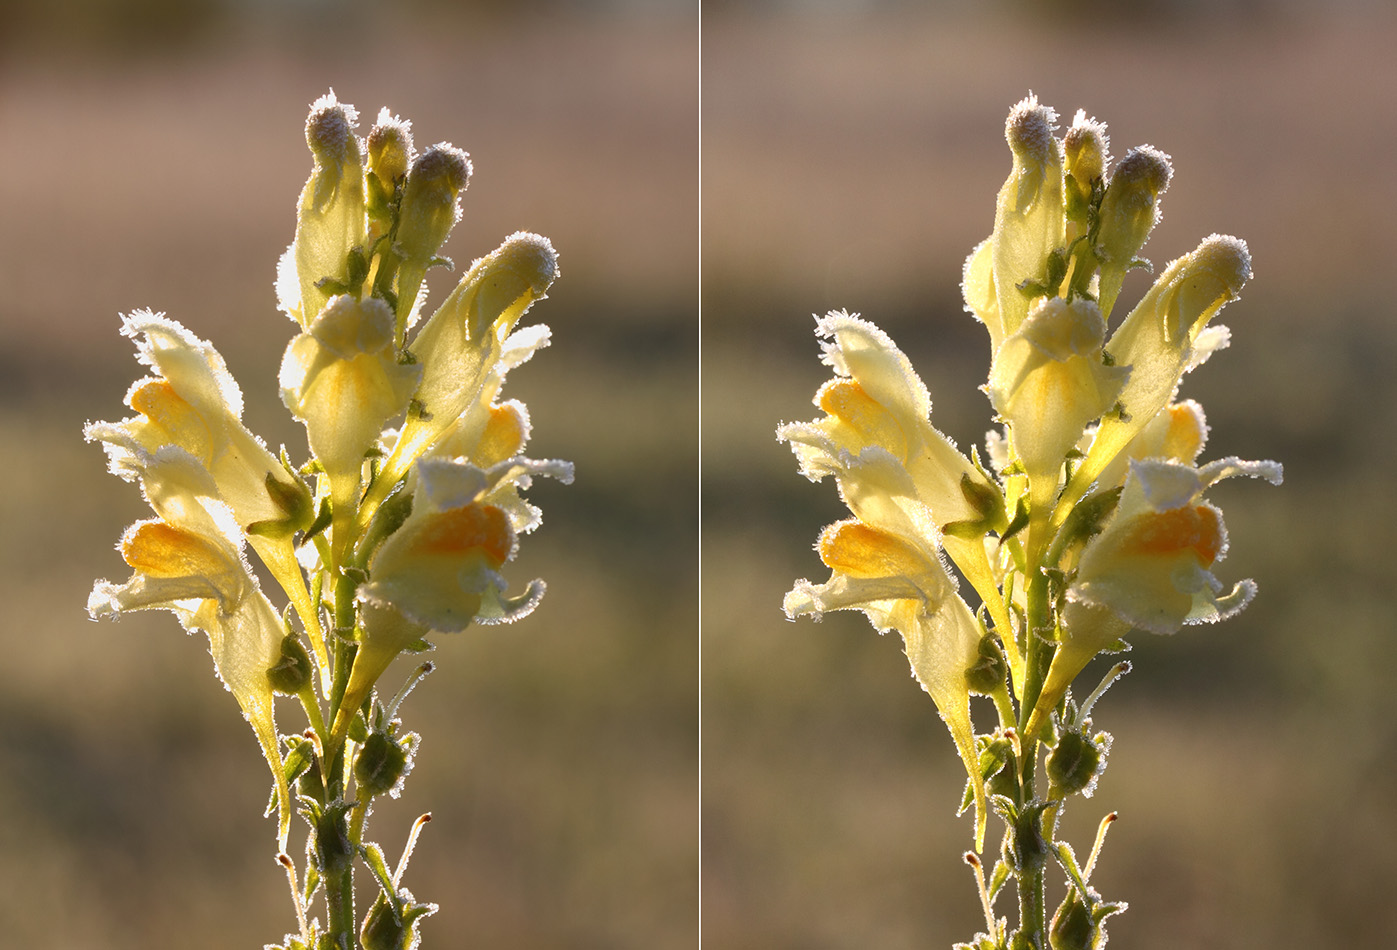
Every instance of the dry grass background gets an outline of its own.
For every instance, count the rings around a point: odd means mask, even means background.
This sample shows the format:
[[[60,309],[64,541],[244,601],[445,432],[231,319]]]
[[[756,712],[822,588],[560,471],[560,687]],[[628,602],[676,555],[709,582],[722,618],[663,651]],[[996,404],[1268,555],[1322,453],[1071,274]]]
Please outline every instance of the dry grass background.
[[[563,277],[532,317],[552,325],[556,342],[509,381],[535,415],[534,452],[575,459],[578,483],[535,487],[548,523],[523,549],[518,576],[546,576],[550,594],[528,623],[447,641],[404,713],[426,741],[403,801],[375,812],[375,833],[392,856],[417,812],[435,812],[406,883],[445,908],[425,926],[429,947],[694,947],[698,856],[695,495],[696,41],[691,17],[578,16],[532,2],[522,20],[420,0],[374,45],[368,4],[308,2],[292,20],[250,3],[248,15],[182,19],[189,4],[11,0],[0,40],[0,287],[0,435],[9,454],[0,506],[0,918],[6,947],[255,947],[293,926],[271,844],[255,745],[210,674],[205,647],[162,614],[92,625],[81,611],[92,578],[124,572],[110,545],[143,505],[78,436],[84,420],[114,417],[137,365],[115,331],[120,310],[163,309],[221,347],[248,398],[247,421],[273,443],[302,444],[275,397],[273,378],[291,326],[275,311],[270,282],[309,163],[299,132],[306,103],[330,86],[371,116],[382,103],[413,119],[421,142],[449,139],[471,151],[477,170],[449,253],[464,263],[519,226],[547,233],[561,250]],[[1229,624],[1136,643],[1136,672],[1102,702],[1096,719],[1118,739],[1097,798],[1066,815],[1073,840],[1084,844],[1101,810],[1122,810],[1094,883],[1133,907],[1111,927],[1115,947],[1380,947],[1397,926],[1391,901],[1394,723],[1391,525],[1397,451],[1390,260],[1397,247],[1392,16],[1377,7],[1239,2],[1123,21],[1116,29],[1070,33],[1026,4],[797,18],[790,6],[748,16],[733,2],[705,11],[703,59],[703,942],[721,948],[943,947],[977,930],[951,745],[896,648],[852,615],[788,625],[777,608],[792,579],[821,572],[808,544],[839,509],[829,485],[806,485],[771,434],[776,422],[807,417],[820,368],[809,313],[847,306],[881,322],[908,351],[932,390],[937,424],[967,445],[986,428],[984,332],[962,313],[956,289],[963,254],[990,230],[993,195],[1007,170],[1001,116],[1029,88],[1068,114],[1079,105],[1110,123],[1117,153],[1145,141],[1171,152],[1178,172],[1148,254],[1160,265],[1217,229],[1249,240],[1258,278],[1224,316],[1237,341],[1184,384],[1208,408],[1215,453],[1283,460],[1287,485],[1225,484],[1216,492],[1234,538],[1223,576],[1258,578],[1258,602]]]
[[[1120,18],[1132,5],[1064,3],[939,7],[826,5],[826,17],[745,14],[732,4],[704,20],[703,365],[703,910],[705,947],[736,948],[942,948],[983,928],[970,874],[960,862],[969,827],[951,817],[962,783],[950,741],[893,640],[878,638],[857,614],[788,624],[778,606],[794,578],[827,576],[810,549],[821,526],[841,515],[832,485],[805,483],[771,433],[778,422],[812,417],[810,398],[824,377],[810,315],[844,307],[878,321],[906,350],[932,392],[934,421],[964,446],[982,441],[991,413],[980,392],[988,361],[985,331],[961,310],[958,287],[963,256],[991,230],[994,196],[1010,166],[1002,116],[1030,89],[1069,118],[1079,106],[1110,124],[1115,155],[1146,142],[1173,154],[1176,173],[1147,253],[1160,267],[1216,230],[1249,240],[1257,278],[1220,319],[1234,329],[1234,345],[1184,381],[1184,394],[1202,400],[1213,428],[1209,457],[1277,458],[1287,466],[1285,487],[1230,483],[1215,491],[1233,539],[1220,576],[1257,578],[1259,598],[1240,618],[1166,639],[1135,638],[1135,671],[1097,706],[1096,722],[1117,740],[1096,797],[1067,810],[1069,837],[1083,851],[1102,813],[1121,811],[1093,883],[1132,909],[1110,924],[1112,948],[1325,948],[1386,946],[1397,927],[1393,902],[1394,715],[1393,520],[1397,329],[1390,285],[1397,229],[1395,18],[1380,4],[1155,4],[1151,17]],[[1116,26],[1069,30],[1089,8]],[[1137,273],[1121,300],[1136,299],[1148,283]]]
[[[331,86],[370,122],[381,104],[413,120],[419,144],[449,139],[472,153],[475,169],[462,220],[445,251],[462,267],[520,227],[549,235],[561,253],[562,278],[528,319],[551,324],[555,343],[508,381],[534,414],[533,454],[576,461],[575,485],[537,484],[546,525],[524,543],[514,578],[546,577],[550,592],[527,624],[479,629],[439,644],[437,672],[411,696],[402,714],[424,737],[422,756],[401,800],[376,809],[370,830],[394,860],[417,813],[433,812],[404,884],[444,909],[424,926],[428,946],[685,948],[697,945],[696,299],[697,295],[697,17],[583,17],[545,9],[511,19],[401,4],[375,19],[366,4],[304,4],[300,20],[257,5],[247,17],[211,10],[164,37],[129,24],[113,36],[120,6],[89,4],[99,28],[36,3],[6,18],[33,31],[0,39],[0,134],[7,165],[0,179],[0,435],[8,457],[0,508],[0,946],[66,949],[257,947],[295,927],[283,875],[273,862],[274,824],[258,816],[268,794],[256,743],[213,676],[206,646],[162,612],[94,625],[82,610],[92,579],[127,575],[112,547],[125,524],[146,513],[135,489],[105,474],[101,449],[81,443],[84,421],[125,415],[120,399],[139,371],[116,314],[143,306],[165,311],[220,348],[247,396],[246,422],[270,442],[304,454],[304,437],[279,404],[274,377],[293,326],[274,307],[275,261],[292,236],[295,200],[311,164],[301,133],[307,104]],[[282,704],[282,728],[297,727],[293,705]],[[439,272],[431,283],[439,300],[452,280]]]

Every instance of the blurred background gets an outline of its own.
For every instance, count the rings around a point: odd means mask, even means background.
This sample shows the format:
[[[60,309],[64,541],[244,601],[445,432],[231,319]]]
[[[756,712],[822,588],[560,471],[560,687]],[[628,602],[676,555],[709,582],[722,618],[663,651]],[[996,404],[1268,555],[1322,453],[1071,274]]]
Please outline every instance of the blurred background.
[[[772,433],[778,423],[813,418],[812,395],[830,371],[819,363],[811,315],[845,307],[880,323],[908,354],[932,393],[934,423],[968,449],[989,428],[987,333],[963,310],[958,288],[965,254],[991,231],[995,194],[1011,167],[1002,121],[1014,103],[1032,90],[1068,124],[1077,107],[1109,124],[1115,156],[1146,142],[1173,155],[1175,175],[1146,254],[1158,269],[1216,230],[1248,240],[1256,278],[1219,319],[1234,329],[1233,345],[1185,380],[1181,394],[1202,401],[1213,429],[1207,457],[1275,458],[1286,465],[1285,486],[1233,480],[1209,496],[1225,511],[1232,544],[1218,576],[1257,579],[1259,597],[1239,618],[1165,638],[1134,637],[1134,671],[1096,706],[1095,723],[1117,739],[1097,795],[1066,810],[1067,837],[1083,855],[1103,813],[1121,812],[1091,883],[1131,909],[1109,923],[1111,945],[1132,948],[1343,948],[1387,945],[1396,929],[1393,807],[1397,806],[1393,498],[1397,493],[1397,329],[1390,286],[1397,241],[1397,73],[1390,54],[1397,32],[1391,4],[1236,2],[738,3],[706,2],[703,23],[703,943],[714,948],[944,948],[985,928],[970,873],[961,862],[970,822],[953,818],[964,778],[943,723],[912,679],[896,638],[878,638],[858,613],[787,623],[779,604],[797,577],[828,578],[811,548],[822,526],[844,515],[832,483],[808,484]],[[1149,278],[1133,273],[1121,303],[1137,300]],[[1016,917],[1012,888],[998,909]]]
[[[257,744],[213,674],[206,643],[161,611],[96,625],[83,610],[93,579],[128,576],[113,547],[125,525],[148,514],[136,488],[105,474],[102,450],[81,440],[84,421],[127,416],[122,397],[141,372],[117,315],[141,307],[164,311],[219,347],[246,395],[245,422],[271,444],[304,458],[304,435],[279,405],[275,375],[294,326],[274,307],[274,264],[293,235],[295,202],[312,164],[301,132],[308,104],[329,88],[359,108],[365,130],[383,105],[412,120],[419,147],[447,139],[471,152],[475,168],[461,222],[445,250],[460,270],[519,228],[547,234],[560,251],[562,278],[525,320],[550,324],[554,344],[510,376],[506,394],[527,402],[535,422],[530,454],[574,460],[576,484],[534,486],[546,525],[523,543],[511,579],[546,578],[549,595],[526,623],[477,629],[439,644],[436,671],[402,707],[406,725],[424,735],[421,757],[401,799],[375,808],[369,831],[395,862],[414,817],[433,811],[403,884],[443,909],[423,926],[427,947],[690,948],[697,946],[697,140],[697,10],[686,1],[589,4],[204,0],[0,0],[0,138],[7,161],[0,188],[0,439],[9,457],[0,511],[0,944],[38,948],[257,948],[296,927],[283,872],[273,863],[275,823],[260,816],[269,788]],[[302,728],[293,703],[281,703],[283,729]],[[435,271],[428,280],[438,301],[454,279]]]

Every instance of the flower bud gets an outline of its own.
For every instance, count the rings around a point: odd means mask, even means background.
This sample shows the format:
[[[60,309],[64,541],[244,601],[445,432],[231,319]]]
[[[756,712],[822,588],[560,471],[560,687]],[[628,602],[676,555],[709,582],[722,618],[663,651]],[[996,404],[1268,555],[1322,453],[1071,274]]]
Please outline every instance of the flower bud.
[[[1013,169],[1001,189],[997,203],[994,232],[992,236],[994,281],[1004,333],[1013,334],[1028,313],[1028,299],[1019,285],[1045,279],[1050,254],[1065,245],[1065,229],[1062,158],[1055,135],[1056,112],[1040,104],[1032,94],[1014,106],[1006,121],[1006,138],[1013,153]]]
[[[1079,109],[1075,115],[1073,124],[1063,138],[1065,178],[1064,183],[1065,214],[1075,227],[1073,237],[1086,231],[1094,192],[1100,186],[1109,158],[1109,140],[1104,123],[1086,117],[1084,111]]]
[[[414,319],[412,315],[426,270],[436,261],[437,252],[460,217],[459,193],[467,187],[472,168],[467,153],[444,142],[430,147],[413,161],[404,184],[394,251],[402,259],[396,287],[399,344],[406,326]]]
[[[391,229],[396,208],[395,198],[414,156],[411,122],[392,115],[387,108],[383,108],[365,140],[368,173],[366,177],[367,191],[367,210],[374,226],[369,238],[370,244]],[[380,271],[393,267],[384,256],[380,261]]]
[[[1092,183],[1104,176],[1106,166],[1109,161],[1109,139],[1105,124],[1094,119],[1087,119],[1084,110],[1079,109],[1074,117],[1073,124],[1064,136],[1064,165],[1066,173],[1080,185],[1085,186],[1089,195]]]
[[[358,140],[353,131],[357,122],[357,112],[352,106],[340,103],[332,92],[313,103],[306,125],[306,139],[316,164],[301,194],[295,240],[288,252],[295,269],[300,300],[282,301],[304,327],[308,325],[334,293],[349,291],[351,251],[364,246],[366,231],[363,169]]]
[[[414,152],[410,121],[391,115],[387,108],[383,108],[366,139],[369,169],[387,193],[391,194],[393,189],[407,174]]]
[[[439,143],[428,148],[413,162],[407,174],[397,240],[400,252],[405,259],[426,263],[432,259],[460,216],[459,195],[467,186],[472,169],[468,154],[446,143]]]
[[[1098,298],[1103,314],[1109,314],[1120,291],[1125,275],[1159,218],[1158,200],[1167,188],[1172,175],[1169,155],[1147,145],[1130,150],[1118,164],[1105,191],[1098,213],[1099,226],[1095,249],[1098,259],[1102,262]]]

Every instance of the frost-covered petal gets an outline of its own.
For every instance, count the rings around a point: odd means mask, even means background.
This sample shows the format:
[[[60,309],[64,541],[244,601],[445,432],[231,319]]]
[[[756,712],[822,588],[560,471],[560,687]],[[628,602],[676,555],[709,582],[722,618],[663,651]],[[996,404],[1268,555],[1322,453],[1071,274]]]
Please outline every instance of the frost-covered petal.
[[[1119,365],[1130,366],[1130,376],[1119,397],[1124,412],[1104,418],[1088,456],[1074,476],[1074,489],[1068,497],[1080,497],[1105,467],[1174,396],[1183,375],[1227,339],[1216,333],[1202,337],[1207,349],[1196,351],[1194,345],[1218,311],[1237,296],[1251,274],[1250,255],[1243,240],[1216,234],[1204,240],[1196,250],[1172,262],[1111,337],[1105,348]]]
[[[913,675],[932,698],[949,729],[974,784],[977,807],[977,842],[983,839],[985,804],[983,785],[978,779],[966,673],[977,661],[981,631],[978,623],[959,595],[935,549],[852,519],[831,525],[823,532],[816,550],[833,573],[829,582],[819,586],[802,579],[786,596],[785,609],[790,618],[841,609],[860,609],[880,632],[895,628],[902,636]]]
[[[1037,301],[1018,331],[1008,337],[995,356],[987,388],[996,411],[1009,424],[1013,447],[1029,476],[1035,507],[1045,507],[1055,496],[1066,455],[1080,439],[1087,425],[1112,407],[1128,377],[1128,368],[1104,365],[1101,357],[1106,324],[1094,302],[1080,298],[1070,303],[1054,296]]]
[[[998,195],[992,241],[992,267],[998,305],[1004,336],[1015,333],[1027,315],[1028,301],[1018,284],[1044,279],[1049,254],[1066,244],[1062,153],[1054,134],[1057,113],[1030,95],[1015,105],[1006,120],[1006,138],[1013,154],[1013,168]]]

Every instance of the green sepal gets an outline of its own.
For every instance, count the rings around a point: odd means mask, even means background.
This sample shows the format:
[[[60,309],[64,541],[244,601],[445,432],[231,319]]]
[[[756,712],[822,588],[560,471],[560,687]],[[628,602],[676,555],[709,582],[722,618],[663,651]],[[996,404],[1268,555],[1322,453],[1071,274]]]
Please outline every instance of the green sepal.
[[[1103,529],[1107,520],[1114,512],[1118,505],[1124,486],[1118,486],[1091,495],[1076,504],[1063,523],[1054,542],[1050,557],[1055,564],[1060,563],[1066,554],[1083,546]]]
[[[288,783],[296,782],[314,763],[315,756],[313,743],[301,736],[288,736],[283,738],[288,750],[282,762],[283,772]]]
[[[319,508],[314,519],[306,530],[303,541],[310,540],[328,528],[332,521],[332,513],[328,497],[321,497]]]
[[[308,861],[305,878],[303,897],[302,901],[304,905],[309,905],[320,885],[322,880],[318,871]],[[315,921],[312,921],[312,929],[313,929]]]
[[[1041,820],[1043,810],[1057,803],[1041,800],[1034,800],[1021,807],[1017,805],[1008,796],[996,795],[990,798],[991,805],[1009,827],[1009,834],[1005,837],[1004,858],[1010,865],[1016,876],[1021,875],[1025,870],[1040,867],[1045,863],[1051,851],[1050,844],[1042,837]]]
[[[274,693],[290,696],[298,695],[310,682],[312,675],[312,663],[308,653],[295,634],[289,632],[282,638],[279,662],[267,670],[266,675]]]
[[[369,735],[366,719],[362,709],[361,709],[350,722],[347,733],[349,738],[358,743],[362,743],[366,741]]]
[[[408,736],[409,741],[399,741],[391,732],[375,730],[367,735],[359,749],[354,762],[356,789],[372,797],[393,792],[411,768],[414,743]]]
[[[1003,887],[1011,878],[1012,874],[1011,869],[1007,862],[1001,860],[996,863],[989,880],[987,890],[992,902],[996,899]]]
[[[272,503],[283,513],[283,517],[258,521],[244,527],[247,534],[272,538],[287,538],[302,530],[311,519],[313,500],[310,491],[290,467],[285,458],[283,449],[283,463],[292,479],[290,484],[279,480],[269,471],[265,477],[264,484]]]
[[[334,877],[348,869],[352,863],[356,849],[350,837],[346,816],[353,804],[340,800],[323,807],[316,806],[308,809],[311,813],[314,840],[309,853],[309,866],[313,867],[326,877]]]
[[[327,276],[313,282],[316,288],[326,292],[330,296],[350,294],[357,295],[367,276],[368,268],[363,249],[356,246],[350,250],[346,257],[347,276],[343,281]]]
[[[396,897],[395,889],[381,848],[378,844],[371,842],[361,848],[360,852],[367,866],[376,879],[382,892]]]
[[[1000,536],[1000,545],[1028,526],[1030,518],[1026,497],[1020,497],[1017,503],[1014,516]]]
[[[990,695],[1004,687],[1008,674],[1008,664],[996,637],[987,634],[981,637],[978,647],[977,661],[965,671],[966,686],[971,694]]]
[[[399,488],[382,502],[375,513],[357,547],[354,560],[356,564],[367,565],[380,545],[401,527],[411,513],[413,505],[413,494],[404,488]]]
[[[1013,746],[1011,741],[1002,735],[976,737],[980,748],[977,765],[980,775],[988,790],[993,794],[1003,794],[1010,790],[996,787],[992,789],[988,786],[1002,784],[995,781],[1002,775],[1012,779],[1017,777],[1007,774],[1014,771],[1013,767],[1006,768],[1012,761]],[[973,786],[968,780],[961,804],[956,814],[963,814],[973,802]]]

